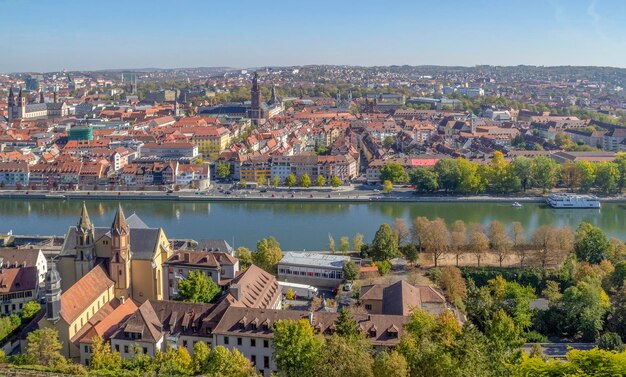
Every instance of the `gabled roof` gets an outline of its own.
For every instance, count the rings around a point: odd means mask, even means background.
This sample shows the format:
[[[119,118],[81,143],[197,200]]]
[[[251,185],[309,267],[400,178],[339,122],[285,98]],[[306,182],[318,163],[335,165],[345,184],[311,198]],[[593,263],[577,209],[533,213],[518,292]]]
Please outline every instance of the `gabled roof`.
[[[61,295],[61,307],[60,316],[68,323],[72,322],[101,295],[114,285],[114,282],[109,278],[107,273],[104,268],[101,262],[86,274]]]

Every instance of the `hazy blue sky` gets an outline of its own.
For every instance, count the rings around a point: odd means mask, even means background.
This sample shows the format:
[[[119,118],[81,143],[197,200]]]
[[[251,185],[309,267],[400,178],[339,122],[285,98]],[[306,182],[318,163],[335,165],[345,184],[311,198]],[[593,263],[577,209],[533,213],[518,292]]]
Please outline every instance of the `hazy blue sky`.
[[[626,1],[622,0],[360,0],[257,1],[215,0],[138,1],[0,0],[0,72],[152,67],[249,66],[316,64],[382,65],[399,64],[475,65],[480,64],[507,65],[529,64],[540,65],[596,65],[626,67]]]

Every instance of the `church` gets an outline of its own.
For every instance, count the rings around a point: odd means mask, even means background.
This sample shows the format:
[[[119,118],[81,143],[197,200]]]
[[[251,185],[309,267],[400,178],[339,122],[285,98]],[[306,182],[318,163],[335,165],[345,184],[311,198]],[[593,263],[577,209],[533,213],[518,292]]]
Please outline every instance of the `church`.
[[[46,277],[46,316],[39,321],[39,327],[54,327],[59,333],[59,337],[64,346],[62,352],[65,356],[76,360],[80,355],[79,344],[87,334],[91,334],[95,325],[103,318],[109,317],[118,311],[124,312],[148,300],[164,300],[163,286],[164,276],[162,265],[172,254],[169,241],[161,228],[150,228],[135,214],[126,218],[120,205],[110,228],[93,227],[84,202],[78,224],[69,228],[58,260],[50,268]]]
[[[258,73],[255,72],[252,80],[251,97],[251,105],[248,111],[248,116],[256,126],[262,124],[267,120],[281,113],[284,109],[282,98],[276,95],[275,86],[272,86],[270,99],[267,103],[263,103],[260,88],[258,82]]]
[[[70,110],[65,102],[58,103],[56,99],[56,91],[54,94],[54,102],[50,103],[45,103],[43,92],[40,92],[40,96],[39,103],[28,103],[26,96],[22,92],[21,87],[16,98],[12,87],[9,91],[8,100],[8,120],[21,119],[25,119],[68,116]]]

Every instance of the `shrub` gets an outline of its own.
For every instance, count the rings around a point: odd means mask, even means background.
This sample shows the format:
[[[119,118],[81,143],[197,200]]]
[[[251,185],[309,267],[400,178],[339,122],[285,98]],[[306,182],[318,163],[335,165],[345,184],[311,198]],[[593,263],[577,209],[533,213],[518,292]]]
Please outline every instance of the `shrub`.
[[[379,261],[374,263],[374,265],[378,268],[378,272],[379,272],[381,276],[385,276],[391,269],[391,265],[389,261],[385,260],[383,261]]]
[[[285,295],[285,298],[288,300],[294,300],[296,297],[296,295],[294,291],[293,291],[290,287]]]

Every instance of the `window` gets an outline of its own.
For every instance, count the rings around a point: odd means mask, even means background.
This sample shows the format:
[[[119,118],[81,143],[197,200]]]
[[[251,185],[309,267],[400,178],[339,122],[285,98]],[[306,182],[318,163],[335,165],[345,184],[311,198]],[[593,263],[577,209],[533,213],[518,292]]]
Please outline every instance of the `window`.
[[[143,347],[143,353],[146,354],[147,354],[148,350],[147,351],[147,347]]]
[[[242,338],[238,337],[237,340],[237,345],[240,346],[242,345]]]
[[[269,365],[270,361],[268,356],[264,356],[264,368],[268,368],[270,367]]]
[[[256,365],[256,355],[251,355],[251,361],[253,365]]]
[[[119,346],[117,343],[115,346],[115,351],[118,352],[119,352]]]
[[[124,345],[124,353],[128,353],[129,352],[129,348],[128,345]]]
[[[229,343],[229,338],[228,336],[224,336],[224,344],[228,345]]]
[[[263,343],[263,347],[265,348],[269,348],[269,340],[264,340]]]
[[[187,347],[187,340],[183,340],[183,347]]]
[[[84,346],[84,351],[85,353],[89,353],[89,346],[87,345]]]
[[[372,310],[372,305],[370,304],[365,304],[365,309],[369,311]]]
[[[252,347],[256,347],[256,339],[250,339],[250,346]]]

